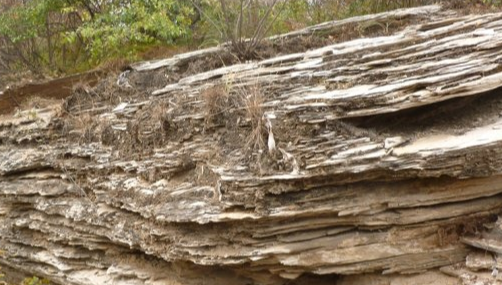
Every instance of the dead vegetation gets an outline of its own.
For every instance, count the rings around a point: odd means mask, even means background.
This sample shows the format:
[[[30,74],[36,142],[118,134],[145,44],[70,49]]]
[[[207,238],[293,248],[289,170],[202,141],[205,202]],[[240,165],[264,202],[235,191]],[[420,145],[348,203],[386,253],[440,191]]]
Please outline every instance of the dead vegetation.
[[[233,87],[231,83],[224,85],[219,85],[206,89],[202,92],[201,96],[204,101],[204,129],[208,130],[223,126],[236,136],[242,135],[245,139],[237,141],[233,146],[228,145],[225,147],[238,148],[243,147],[247,156],[254,156],[266,153],[271,154],[275,149],[275,141],[270,120],[266,116],[263,104],[265,103],[264,89],[258,85],[254,85],[246,88]],[[247,134],[242,134],[242,129],[246,129]]]
[[[220,85],[214,86],[207,89],[203,90],[201,96],[205,103],[204,104],[205,113],[204,120],[204,129],[206,130],[226,124],[223,120],[225,117],[225,112],[230,112],[232,105],[230,101],[232,98],[230,92]]]
[[[246,140],[245,148],[250,148],[251,153],[252,152],[256,151],[261,152],[266,150],[266,138],[267,130],[265,124],[266,124],[266,120],[264,116],[264,108],[263,110],[264,97],[259,87],[257,86],[253,86],[248,89],[242,91],[241,95],[240,95],[243,100],[243,107],[246,115],[245,119],[250,125],[250,132]]]
[[[439,228],[437,233],[438,237],[438,242],[441,247],[444,247],[460,243],[460,239],[463,237],[474,237],[479,238],[482,232],[487,230],[486,226],[497,221],[496,216],[488,216],[490,217],[478,218],[467,218],[462,221],[456,224],[452,224]]]

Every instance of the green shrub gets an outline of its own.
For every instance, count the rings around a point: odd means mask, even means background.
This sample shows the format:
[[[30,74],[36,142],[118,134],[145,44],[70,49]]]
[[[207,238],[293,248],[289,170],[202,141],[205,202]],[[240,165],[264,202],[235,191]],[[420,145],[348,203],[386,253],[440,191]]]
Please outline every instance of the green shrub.
[[[148,1],[136,0],[132,0],[128,6],[117,6],[111,5],[92,20],[88,21],[81,26],[74,32],[70,34],[74,41],[79,34],[84,41],[92,59],[97,62],[107,57],[120,55],[131,56],[144,45],[171,44],[180,38],[185,37],[189,34],[189,26],[191,22],[190,16],[192,12],[191,8],[180,1],[170,0],[152,0]]]
[[[95,66],[109,58],[124,57],[131,57],[148,45],[171,44],[190,33],[191,16],[194,11],[187,1],[165,0],[128,0],[108,1],[86,0],[39,0],[16,4],[0,12],[0,68],[12,70],[28,69],[36,73],[65,73],[79,71]]]
[[[210,42],[229,42],[235,54],[242,58],[251,58],[255,56],[255,51],[263,39],[273,28],[274,24],[288,4],[286,0],[271,0],[266,3],[260,0],[208,0],[198,1],[192,0],[191,2],[204,20],[202,26],[206,33],[213,31],[212,35],[209,38]]]

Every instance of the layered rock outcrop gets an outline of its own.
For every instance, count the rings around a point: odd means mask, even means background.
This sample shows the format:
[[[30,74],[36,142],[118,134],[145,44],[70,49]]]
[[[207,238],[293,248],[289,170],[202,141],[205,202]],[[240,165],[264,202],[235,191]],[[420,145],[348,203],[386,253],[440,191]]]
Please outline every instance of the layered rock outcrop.
[[[0,120],[0,264],[46,277],[59,284],[335,284],[440,284],[481,284],[476,282],[497,282],[501,247],[499,215],[502,209],[502,62],[502,13],[460,16],[437,6],[429,6],[327,23],[269,39],[271,47],[283,43],[316,41],[318,46],[288,54],[274,54],[265,59],[238,63],[228,60],[228,47],[223,46],[176,56],[166,60],[134,64],[122,77],[128,83],[118,86],[115,78],[105,79],[94,88],[79,84],[63,102],[34,99],[16,111],[7,110]],[[351,34],[351,38],[341,38],[340,33]]]

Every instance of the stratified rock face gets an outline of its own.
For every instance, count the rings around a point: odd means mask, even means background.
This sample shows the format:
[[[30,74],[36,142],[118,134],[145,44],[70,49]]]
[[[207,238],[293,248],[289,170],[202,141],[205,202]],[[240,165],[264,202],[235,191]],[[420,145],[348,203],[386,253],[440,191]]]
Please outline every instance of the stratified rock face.
[[[499,94],[502,83],[502,14],[458,16],[435,5],[328,23],[270,39],[274,42],[316,40],[324,46],[265,59],[212,68],[216,57],[226,52],[224,46],[190,53],[165,60],[134,65],[131,72],[122,75],[120,88],[112,77],[92,88],[80,85],[63,103],[41,104],[0,117],[0,233],[1,265],[44,276],[59,284],[390,284],[475,284],[497,280],[502,248],[499,215],[502,205],[502,98]],[[325,43],[340,31],[356,33],[351,40]],[[305,37],[319,31],[327,37]]]

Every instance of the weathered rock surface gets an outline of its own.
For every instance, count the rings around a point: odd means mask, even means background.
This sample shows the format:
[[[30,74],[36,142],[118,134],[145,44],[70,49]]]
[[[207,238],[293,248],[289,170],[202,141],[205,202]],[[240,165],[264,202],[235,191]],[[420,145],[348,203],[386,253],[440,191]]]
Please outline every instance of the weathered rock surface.
[[[117,87],[114,79],[105,80],[93,88],[78,87],[64,102],[34,106],[0,117],[0,239],[1,265],[41,275],[61,284],[460,284],[495,284],[501,277],[502,231],[498,217],[502,208],[502,61],[502,13],[460,16],[434,5],[328,23],[271,39],[272,43],[321,32],[327,38],[340,31],[356,33],[352,40],[335,42],[310,50],[180,75],[190,63],[219,55],[225,46],[134,65],[128,75],[130,87]]]

